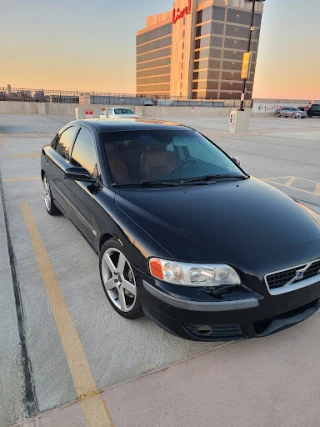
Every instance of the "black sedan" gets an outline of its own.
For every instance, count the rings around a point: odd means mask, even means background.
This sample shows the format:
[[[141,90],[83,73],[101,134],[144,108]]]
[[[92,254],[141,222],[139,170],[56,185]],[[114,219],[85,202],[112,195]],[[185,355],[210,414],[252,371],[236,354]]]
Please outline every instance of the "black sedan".
[[[299,204],[271,186],[246,174],[240,167],[238,159],[232,159],[211,141],[193,129],[168,122],[133,120],[110,121],[102,120],[72,121],[56,135],[51,144],[42,149],[41,172],[46,210],[51,215],[65,213],[100,255],[99,265],[102,284],[111,306],[122,316],[133,319],[145,314],[167,331],[187,339],[207,341],[237,339],[267,335],[302,321],[318,310],[320,294],[320,224]]]

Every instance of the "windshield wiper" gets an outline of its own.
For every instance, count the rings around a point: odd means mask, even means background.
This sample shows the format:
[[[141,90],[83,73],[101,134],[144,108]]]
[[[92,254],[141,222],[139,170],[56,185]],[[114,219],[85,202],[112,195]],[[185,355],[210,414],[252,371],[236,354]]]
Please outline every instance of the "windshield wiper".
[[[215,181],[216,179],[231,178],[237,179],[244,180],[249,178],[249,175],[244,175],[246,176],[240,175],[230,175],[214,174],[210,174],[212,175],[208,175],[201,177],[195,178],[187,180],[181,181],[181,183],[189,183],[205,181]]]
[[[145,187],[152,186],[176,186],[180,184],[177,182],[169,182],[153,180],[144,180],[146,181],[136,182],[116,183],[112,183],[112,186],[141,186]]]

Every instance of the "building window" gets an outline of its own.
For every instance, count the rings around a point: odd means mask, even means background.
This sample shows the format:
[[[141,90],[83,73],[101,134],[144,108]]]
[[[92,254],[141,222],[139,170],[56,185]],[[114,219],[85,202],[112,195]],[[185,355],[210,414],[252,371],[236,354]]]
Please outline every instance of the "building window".
[[[150,52],[137,56],[137,63],[143,62],[158,58],[170,56],[171,54],[171,47],[167,47],[169,48],[160,49],[156,51]]]
[[[241,11],[234,9],[230,9],[229,7],[227,14],[227,21],[229,22],[233,22],[245,25],[250,25],[251,18],[250,13],[250,12]]]
[[[216,6],[213,6],[213,18],[214,20],[223,21],[225,20],[225,8]]]
[[[185,38],[185,30],[183,30],[182,37],[183,38]]]
[[[184,42],[182,42],[182,50],[184,50]]]
[[[187,24],[186,23],[186,17],[184,17],[183,20],[183,25]]]
[[[165,58],[154,61],[152,61],[144,63],[137,64],[137,70],[142,70],[151,68],[158,67],[165,65],[170,65],[171,63],[171,57],[167,57],[169,58]]]
[[[137,36],[137,45],[151,41],[158,38],[163,37],[172,33],[172,23],[170,23],[156,29]]]
[[[169,36],[159,40],[149,42],[141,46],[138,46],[137,49],[137,53],[139,56],[139,54],[151,51],[168,46],[171,46],[172,42],[172,37],[171,35]]]
[[[184,60],[184,52],[182,52],[181,59]]]
[[[171,67],[169,66],[167,67],[163,67],[141,71],[137,70],[137,78],[145,77],[150,76],[163,75],[172,73],[171,72]]]
[[[248,35],[249,27],[238,27],[234,25],[227,25],[226,28],[226,34],[227,36],[244,38],[248,39]]]
[[[202,10],[197,13],[197,24],[207,21],[212,19],[213,11],[212,5],[211,7],[206,8]]]

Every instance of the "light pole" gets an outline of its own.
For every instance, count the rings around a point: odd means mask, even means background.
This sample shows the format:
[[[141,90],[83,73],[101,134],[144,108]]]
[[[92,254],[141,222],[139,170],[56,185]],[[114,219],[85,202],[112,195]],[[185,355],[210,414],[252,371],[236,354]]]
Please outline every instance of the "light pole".
[[[254,18],[255,6],[256,2],[263,2],[266,0],[245,0],[245,2],[253,3],[252,4],[252,8],[250,24],[249,30],[248,43],[247,53],[251,52],[250,51],[251,45],[252,33],[254,30],[253,24]],[[243,89],[241,97],[241,102],[239,110],[244,112],[244,103],[246,90],[246,86],[247,78],[244,78],[243,85]],[[249,66],[250,67],[251,62],[250,61]],[[249,73],[249,69],[248,70],[248,75]]]

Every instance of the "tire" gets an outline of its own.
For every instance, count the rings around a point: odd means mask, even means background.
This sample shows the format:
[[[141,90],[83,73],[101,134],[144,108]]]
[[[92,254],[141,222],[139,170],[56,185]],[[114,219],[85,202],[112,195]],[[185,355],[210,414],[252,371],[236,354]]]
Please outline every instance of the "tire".
[[[282,117],[282,116],[280,112],[276,115],[280,118]]]
[[[61,213],[54,203],[52,196],[50,185],[50,183],[46,175],[44,174],[42,179],[43,185],[43,194],[46,210],[49,215],[56,216],[61,214]]]
[[[102,286],[111,305],[115,311],[123,317],[129,319],[136,319],[143,316],[142,308],[138,293],[138,289],[136,285],[136,279],[131,265],[123,251],[123,248],[116,239],[113,238],[107,241],[103,246],[100,253],[99,264],[100,275]]]
[[[293,117],[295,119],[299,118],[298,117],[297,114],[294,114]]]

